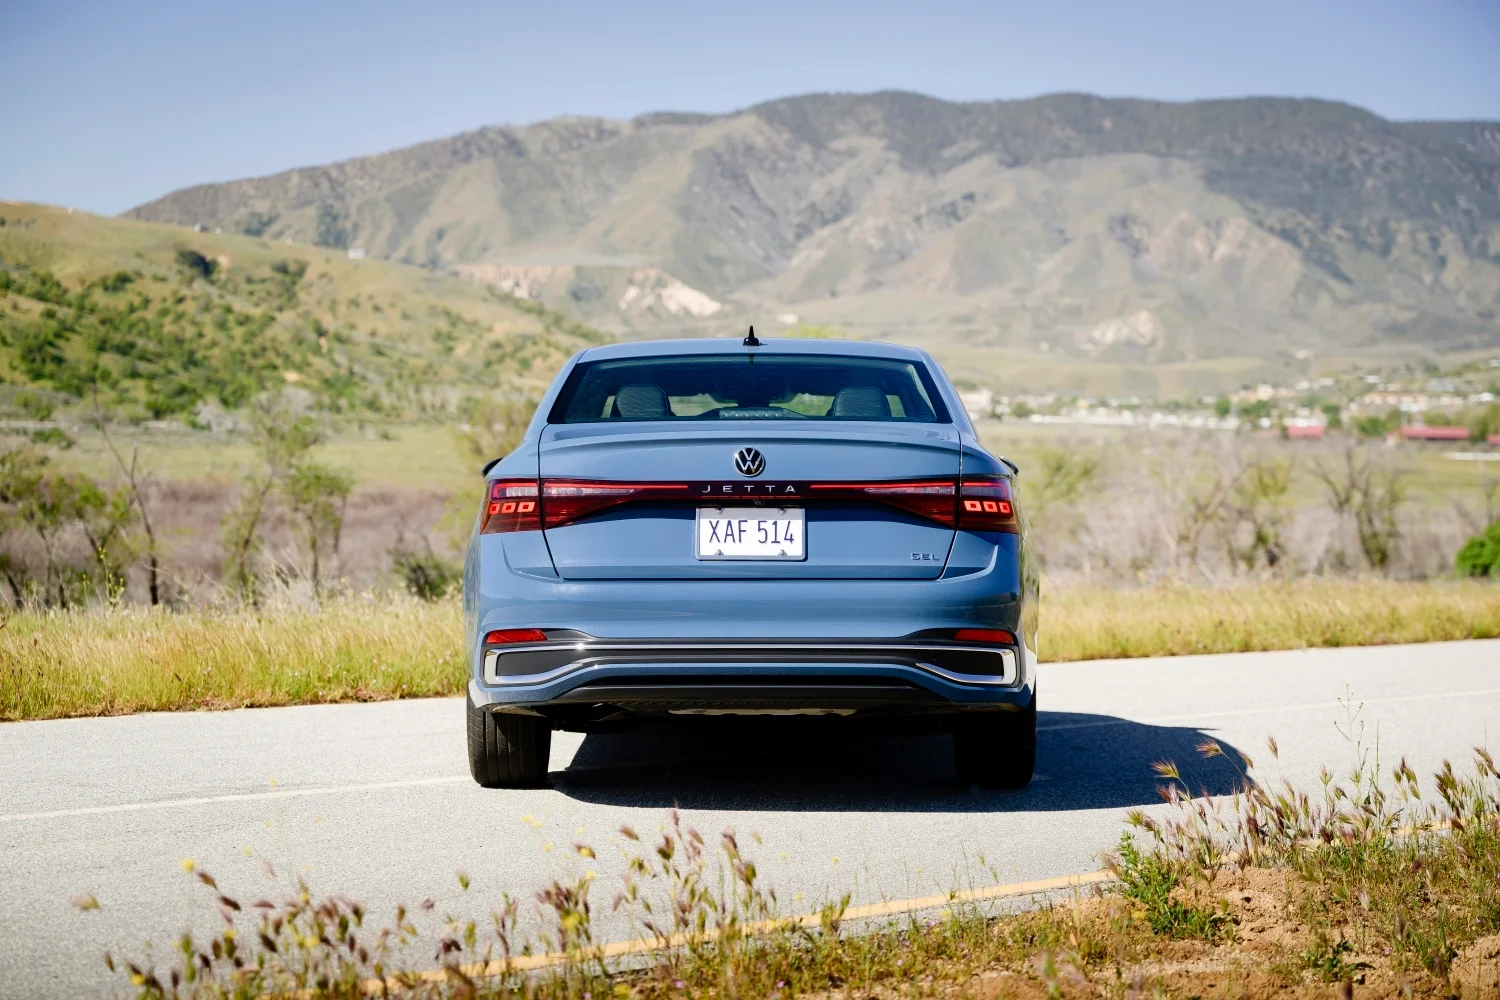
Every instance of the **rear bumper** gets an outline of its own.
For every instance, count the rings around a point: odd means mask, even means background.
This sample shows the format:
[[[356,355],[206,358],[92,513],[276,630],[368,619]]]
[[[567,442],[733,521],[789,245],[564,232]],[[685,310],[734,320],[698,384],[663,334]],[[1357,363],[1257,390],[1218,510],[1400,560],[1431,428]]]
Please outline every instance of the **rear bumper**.
[[[983,647],[940,641],[782,641],[776,642],[559,639],[546,644],[486,649],[480,674],[470,684],[470,699],[476,706],[546,717],[563,726],[681,715],[940,715],[963,711],[1003,711],[1030,703],[1033,673],[1023,648]]]

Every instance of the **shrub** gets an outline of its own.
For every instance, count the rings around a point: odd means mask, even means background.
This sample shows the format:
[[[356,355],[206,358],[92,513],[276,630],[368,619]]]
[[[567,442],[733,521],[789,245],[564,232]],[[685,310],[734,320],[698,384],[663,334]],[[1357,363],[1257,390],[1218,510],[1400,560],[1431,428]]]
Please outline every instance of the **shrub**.
[[[1226,914],[1221,911],[1190,905],[1181,899],[1184,877],[1182,866],[1160,852],[1142,852],[1135,844],[1131,833],[1122,836],[1111,866],[1121,885],[1122,894],[1140,907],[1153,934],[1176,939],[1193,938],[1211,941],[1222,935],[1232,935],[1232,926]]]
[[[196,250],[185,248],[178,250],[176,255],[177,263],[186,270],[206,279],[211,278],[217,269],[217,263]]]
[[[442,599],[458,582],[461,577],[461,568],[455,563],[429,550],[420,552],[403,549],[398,549],[392,552],[393,567],[410,593],[424,601],[436,601]]]
[[[1459,575],[1469,577],[1500,577],[1500,520],[1489,525],[1484,532],[1471,538],[1458,552],[1455,561]]]

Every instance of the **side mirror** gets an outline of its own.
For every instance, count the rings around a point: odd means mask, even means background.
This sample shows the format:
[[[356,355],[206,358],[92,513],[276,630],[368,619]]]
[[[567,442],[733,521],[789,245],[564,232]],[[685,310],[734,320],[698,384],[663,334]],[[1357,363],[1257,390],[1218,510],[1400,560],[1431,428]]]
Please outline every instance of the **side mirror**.
[[[491,469],[503,459],[497,457],[484,464],[481,470],[481,476],[487,476]]]

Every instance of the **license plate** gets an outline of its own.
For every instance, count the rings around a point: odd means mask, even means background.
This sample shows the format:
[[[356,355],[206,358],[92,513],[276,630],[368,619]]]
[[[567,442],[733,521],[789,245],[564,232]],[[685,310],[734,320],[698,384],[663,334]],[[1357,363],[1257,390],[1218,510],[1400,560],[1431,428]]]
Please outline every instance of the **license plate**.
[[[805,559],[804,509],[798,508],[726,507],[722,508],[698,508],[696,522],[696,555],[699,560],[778,560],[797,561]]]

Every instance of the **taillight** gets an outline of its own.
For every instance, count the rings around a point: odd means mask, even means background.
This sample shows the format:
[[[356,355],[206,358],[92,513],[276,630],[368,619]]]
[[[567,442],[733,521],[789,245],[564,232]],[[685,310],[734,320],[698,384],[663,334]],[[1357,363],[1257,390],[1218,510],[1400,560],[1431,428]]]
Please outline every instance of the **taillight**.
[[[619,505],[641,501],[692,503],[714,502],[730,504],[769,500],[794,503],[805,501],[862,501],[880,503],[954,529],[1019,533],[1019,525],[1008,479],[985,475],[979,477],[873,482],[827,482],[765,487],[776,491],[768,497],[749,491],[761,484],[621,482],[578,480],[498,480],[491,483],[484,514],[483,533],[535,530],[559,527]]]
[[[640,500],[685,498],[690,490],[687,484],[602,482],[586,481],[554,480],[543,482],[543,526],[547,528],[557,527],[617,505]]]
[[[1019,533],[1019,525],[1009,481],[1002,477],[986,477],[964,477],[960,483],[957,527],[961,530]]]
[[[496,480],[491,483],[486,503],[485,520],[480,532],[485,533],[536,530],[542,528],[539,490],[537,480]]]
[[[498,480],[491,484],[482,533],[508,532],[554,528],[624,503],[653,499],[693,499],[697,496],[686,483],[634,483],[558,480],[539,482],[535,480]]]
[[[547,636],[543,631],[533,628],[516,628],[490,631],[484,636],[484,645],[495,645],[542,642],[547,641]]]
[[[811,484],[810,489],[814,498],[865,499],[879,502],[940,523],[950,527],[954,526],[954,499],[957,491],[952,481],[927,481]]]

